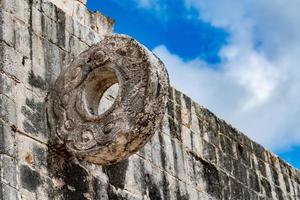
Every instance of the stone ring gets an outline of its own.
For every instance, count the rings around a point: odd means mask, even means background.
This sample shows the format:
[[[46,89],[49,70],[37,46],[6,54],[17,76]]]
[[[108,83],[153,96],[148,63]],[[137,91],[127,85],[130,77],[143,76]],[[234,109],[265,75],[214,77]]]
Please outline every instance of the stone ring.
[[[127,158],[132,154],[139,150],[153,135],[158,128],[164,114],[166,104],[169,85],[168,75],[163,63],[156,56],[135,40],[127,36],[114,34],[105,37],[102,41],[83,52],[62,71],[49,94],[47,106],[48,118],[51,132],[51,136],[55,141],[65,145],[67,151],[75,156],[97,164],[106,165],[112,164]]]

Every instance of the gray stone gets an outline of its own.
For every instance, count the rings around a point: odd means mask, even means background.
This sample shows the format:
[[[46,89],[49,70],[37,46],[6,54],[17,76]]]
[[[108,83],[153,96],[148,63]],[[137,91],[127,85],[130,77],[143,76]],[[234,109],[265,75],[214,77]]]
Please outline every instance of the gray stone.
[[[0,0],[0,200],[54,200],[65,200],[69,199],[80,200],[112,199],[165,200],[217,200],[221,199],[252,200],[286,199],[293,200],[300,199],[300,172],[258,144],[252,141],[242,133],[184,94],[172,87],[168,87],[167,105],[165,109],[152,106],[157,112],[157,116],[164,112],[160,125],[156,117],[146,120],[155,124],[155,128],[136,135],[141,137],[142,143],[135,145],[129,142],[125,148],[131,151],[113,151],[105,152],[104,158],[112,162],[115,157],[129,158],[111,165],[102,166],[74,157],[74,151],[68,151],[63,145],[51,146],[58,141],[53,141],[53,134],[49,134],[50,117],[46,111],[46,102],[51,101],[50,88],[56,89],[57,94],[62,94],[65,90],[58,87],[55,83],[60,74],[73,74],[76,80],[81,77],[68,65],[79,66],[77,61],[84,60],[79,67],[84,77],[90,74],[88,58],[89,51],[81,53],[102,41],[104,50],[113,49],[113,44],[104,38],[112,34],[114,21],[98,12],[90,12],[85,6],[86,0]],[[133,57],[143,56],[135,48],[119,49],[114,58],[109,61],[123,67],[128,65],[135,74],[125,81],[134,82],[144,73],[137,67],[149,61]],[[115,92],[120,90],[120,83],[107,90],[99,102],[99,109],[86,110],[85,114],[95,110],[100,115],[107,112],[111,106],[115,106]],[[125,120],[124,113],[138,113],[133,108],[143,108],[137,99],[130,99],[125,106],[127,110],[115,115],[118,119]],[[57,118],[62,117],[60,106],[70,105],[69,110],[74,109],[74,102],[57,95],[59,101],[56,105]],[[92,123],[94,128],[99,123],[94,120],[89,120],[83,115],[66,112],[68,118],[81,115],[77,127]],[[78,89],[86,85],[88,94],[100,94],[96,86],[85,79],[80,82]],[[115,43],[115,48],[137,43],[133,40],[119,39]],[[72,127],[72,123],[62,120],[65,124],[53,123],[59,127]],[[113,124],[112,128],[125,132],[127,127]],[[125,92],[133,88],[136,92],[140,87],[136,84],[124,88]],[[94,95],[88,95],[88,105],[97,105],[93,99]],[[151,77],[162,77],[150,69]],[[139,98],[144,98],[143,90],[136,93]],[[86,134],[82,136],[83,144],[90,135]],[[96,75],[106,77],[110,74],[106,72]],[[83,155],[89,155],[91,150],[84,150]],[[155,56],[151,62],[161,62]],[[71,77],[62,85],[69,85]],[[135,141],[127,135],[125,139],[129,141]],[[156,96],[150,93],[150,97],[157,101]],[[104,67],[103,63],[98,63],[97,68]],[[103,146],[103,137],[97,138]],[[70,140],[61,140],[61,142],[70,144]],[[129,73],[121,70],[122,76]],[[126,93],[122,101],[128,97],[129,93]],[[69,131],[67,135],[71,135],[75,132]],[[136,128],[142,128],[142,122]],[[101,56],[93,61],[100,61]],[[69,94],[75,94],[74,89]],[[147,141],[153,133],[153,138]]]
[[[67,150],[78,157],[82,157],[92,162],[100,164],[111,164],[126,158],[145,144],[156,131],[164,114],[169,81],[163,63],[145,48],[128,36],[120,35],[107,36],[107,37],[98,44],[80,54],[78,58],[71,63],[59,76],[50,94],[48,107],[49,113],[48,112],[52,130],[52,135],[57,137],[61,142],[65,143]],[[102,97],[107,89],[118,82],[119,90],[112,107],[104,113],[99,113],[99,104]]]
[[[0,8],[4,10],[9,13],[13,14],[17,19],[22,21],[23,23],[28,24],[30,16],[30,8],[27,1],[23,0],[1,0],[0,3]]]
[[[18,197],[18,193],[16,189],[12,187],[0,182],[0,199],[3,200],[16,200],[20,199]]]
[[[1,155],[0,153],[0,158],[1,178],[1,182],[2,182],[15,188],[17,187],[17,175],[16,166],[16,162],[14,158],[6,155]]]
[[[0,94],[0,119],[1,119],[7,122],[7,123],[11,123],[16,124],[17,121],[16,106],[15,102],[13,101],[9,98],[3,94]]]
[[[14,46],[14,24],[12,19],[10,15],[10,14],[3,10],[0,10],[0,24],[3,24],[0,27],[0,40],[4,41],[6,43],[11,46]]]
[[[5,122],[0,121],[0,154],[2,153],[6,154],[10,156],[14,156],[15,154],[15,138],[14,127],[10,127],[4,123]]]
[[[30,58],[31,49],[30,48],[31,44],[29,43],[31,42],[30,33],[28,27],[21,22],[17,21],[15,21],[14,34],[15,49],[23,55],[23,57],[28,58]]]

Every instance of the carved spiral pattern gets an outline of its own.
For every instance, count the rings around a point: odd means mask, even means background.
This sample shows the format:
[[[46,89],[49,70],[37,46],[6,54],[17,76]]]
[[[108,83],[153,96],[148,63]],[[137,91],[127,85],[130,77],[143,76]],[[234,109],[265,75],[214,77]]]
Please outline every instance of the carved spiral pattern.
[[[151,137],[157,129],[162,119],[165,109],[169,84],[167,72],[162,62],[152,53],[132,38],[122,35],[110,35],[94,46],[83,52],[61,72],[50,93],[48,103],[48,112],[50,125],[52,136],[59,140],[59,142],[64,143],[68,151],[78,157],[99,164],[106,165],[115,163],[126,158],[141,148]],[[112,106],[102,114],[98,112],[99,102],[105,91],[116,82],[119,86],[118,94]]]

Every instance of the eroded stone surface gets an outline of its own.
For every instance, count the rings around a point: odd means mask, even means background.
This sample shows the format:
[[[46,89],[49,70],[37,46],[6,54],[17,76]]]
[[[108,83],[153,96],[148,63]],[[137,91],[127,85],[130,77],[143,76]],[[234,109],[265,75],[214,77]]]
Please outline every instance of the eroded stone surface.
[[[121,35],[108,35],[101,42],[82,53],[60,74],[50,94],[48,107],[49,119],[51,126],[52,136],[57,137],[60,141],[66,145],[66,149],[74,155],[85,159],[94,163],[103,164],[111,164],[124,159],[138,150],[145,144],[156,131],[164,113],[169,85],[168,76],[163,63],[153,54],[133,39],[127,36]],[[103,113],[100,113],[99,104],[103,96],[109,88],[115,84],[119,85],[117,94],[111,107]]]
[[[272,200],[283,199],[296,200],[300,199],[300,173],[281,159],[250,139],[174,88],[169,88],[168,106],[159,130],[141,150],[122,162],[103,167],[83,160],[74,159],[50,148],[45,99],[48,92],[61,72],[73,58],[93,44],[102,40],[112,29],[108,18],[90,12],[79,2],[81,6],[77,8],[71,5],[77,0],[0,0],[0,130],[0,199],[7,200],[110,200],[188,200]],[[50,2],[66,4],[62,10]],[[108,92],[107,100],[111,99]]]

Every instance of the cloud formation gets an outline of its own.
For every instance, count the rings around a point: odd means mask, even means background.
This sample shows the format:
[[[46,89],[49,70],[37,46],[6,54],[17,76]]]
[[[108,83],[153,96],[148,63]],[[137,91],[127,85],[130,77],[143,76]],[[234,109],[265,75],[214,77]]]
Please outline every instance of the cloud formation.
[[[199,14],[198,19],[208,22],[213,26],[225,29],[229,34],[228,42],[220,51],[221,62],[217,69],[204,61],[199,59],[185,61],[181,58],[170,53],[166,47],[162,45],[154,49],[155,53],[166,63],[170,76],[173,85],[193,98],[247,134],[253,139],[274,150],[279,150],[294,146],[300,145],[300,129],[299,125],[300,111],[300,69],[299,65],[300,49],[300,14],[297,9],[300,5],[300,1],[287,2],[276,0],[254,0],[250,1],[218,0],[201,1],[197,0],[185,0],[187,10],[192,9],[197,9]]]
[[[203,1],[195,0],[182,0],[185,6],[186,18],[195,18],[194,11],[198,13],[196,20],[205,21],[214,27],[224,29],[229,35],[228,40],[218,53],[222,61],[216,66],[199,59],[187,60],[171,53],[163,43],[153,50],[166,64],[170,75],[171,83],[177,88],[208,108],[231,124],[244,132],[251,138],[269,148],[276,151],[286,150],[294,146],[300,146],[300,128],[299,124],[300,112],[300,70],[298,58],[300,54],[300,12],[298,12],[300,1],[293,0],[289,2],[278,0],[245,0],[241,1],[229,0],[207,0]],[[156,15],[167,17],[168,3],[173,3],[166,0],[131,0],[136,2],[137,7],[153,11]]]
[[[138,7],[150,10],[161,11],[164,3],[164,0],[133,0],[137,5]]]

